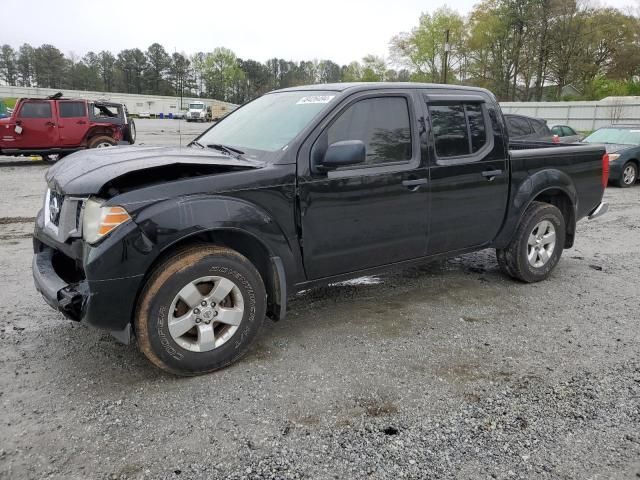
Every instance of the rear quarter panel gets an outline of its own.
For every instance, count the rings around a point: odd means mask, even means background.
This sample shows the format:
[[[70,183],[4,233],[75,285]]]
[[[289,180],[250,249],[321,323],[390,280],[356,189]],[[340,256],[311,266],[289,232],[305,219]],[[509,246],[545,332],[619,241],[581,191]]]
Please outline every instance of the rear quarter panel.
[[[527,207],[541,194],[552,189],[561,190],[570,198],[574,206],[576,221],[585,217],[601,202],[604,192],[602,181],[602,158],[605,153],[604,147],[581,145],[577,146],[555,146],[544,148],[514,150],[510,152],[511,183],[508,215],[502,232],[496,242],[498,247],[504,246],[510,239]]]

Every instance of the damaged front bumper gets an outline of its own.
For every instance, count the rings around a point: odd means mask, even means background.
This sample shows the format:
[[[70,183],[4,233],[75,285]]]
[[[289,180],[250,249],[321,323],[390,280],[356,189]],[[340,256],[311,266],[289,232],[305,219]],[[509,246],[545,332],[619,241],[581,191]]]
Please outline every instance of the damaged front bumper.
[[[87,278],[84,260],[87,256],[86,245],[84,250],[69,248],[67,244],[60,244],[46,235],[42,228],[41,216],[38,216],[34,233],[34,254],[32,262],[32,272],[35,286],[49,305],[71,320],[109,331],[120,342],[128,344],[133,340],[131,322],[136,300],[143,276],[139,275],[130,277],[94,280]],[[103,252],[113,253],[108,245],[100,245]],[[100,264],[100,258],[93,253],[92,257],[93,263]]]

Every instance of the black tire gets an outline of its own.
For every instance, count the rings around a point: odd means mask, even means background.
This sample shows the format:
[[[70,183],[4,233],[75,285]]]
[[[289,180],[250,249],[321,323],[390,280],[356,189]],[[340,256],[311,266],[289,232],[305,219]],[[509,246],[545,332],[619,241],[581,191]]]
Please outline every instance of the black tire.
[[[538,282],[547,279],[558,263],[564,247],[566,232],[566,226],[564,217],[558,208],[547,203],[533,202],[526,211],[509,245],[505,248],[496,250],[497,260],[503,272],[512,277],[526,283]],[[533,246],[530,250],[529,242],[530,236],[537,237],[539,233],[538,228],[545,221],[552,225],[555,236],[555,242],[551,253],[549,255],[547,249],[550,244]],[[536,248],[545,249],[544,254],[549,256],[546,261],[536,253]],[[544,238],[552,238],[541,234],[539,241],[544,242]],[[529,261],[529,253],[532,253],[534,265]],[[551,226],[546,231],[551,232]]]
[[[224,247],[201,245],[182,250],[173,255],[157,267],[146,283],[141,294],[135,316],[135,329],[139,348],[148,359],[159,368],[177,375],[190,376],[208,373],[226,367],[246,354],[258,335],[266,315],[266,292],[261,276],[251,262],[236,251]],[[208,351],[192,351],[177,342],[190,337],[196,343],[200,342],[200,329],[204,324],[195,325],[176,341],[169,329],[169,315],[175,315],[179,305],[173,302],[185,285],[209,275],[229,280],[237,287],[243,302],[242,318],[237,328],[224,343]],[[210,328],[227,328],[225,324],[216,324],[215,317]],[[210,294],[218,283],[212,283]]]
[[[87,145],[88,148],[105,148],[107,143],[110,146],[115,146],[116,142],[113,138],[104,135],[100,135],[90,139]]]
[[[53,164],[60,160],[69,154],[65,152],[66,153],[52,154],[46,154],[42,156],[43,160],[48,163]]]
[[[619,187],[623,188],[627,188],[633,186],[637,182],[638,178],[638,166],[633,161],[629,161],[623,166],[621,174],[616,183]],[[628,169],[632,173],[627,177],[631,177],[625,180],[625,173]]]
[[[125,141],[129,142],[131,145],[135,144],[137,134],[136,127],[135,123],[133,119],[128,119],[128,124],[125,128],[123,137]]]

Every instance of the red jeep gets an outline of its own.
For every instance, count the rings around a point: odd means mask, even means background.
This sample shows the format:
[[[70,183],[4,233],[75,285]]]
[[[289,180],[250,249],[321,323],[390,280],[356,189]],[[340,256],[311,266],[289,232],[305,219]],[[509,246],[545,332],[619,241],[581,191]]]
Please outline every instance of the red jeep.
[[[120,144],[131,144],[135,142],[136,133],[134,121],[128,118],[126,107],[119,103],[62,98],[62,93],[43,99],[19,99],[11,116],[0,120],[0,154],[9,155],[32,154],[41,155],[47,160],[55,160],[65,155],[82,149],[108,147]]]

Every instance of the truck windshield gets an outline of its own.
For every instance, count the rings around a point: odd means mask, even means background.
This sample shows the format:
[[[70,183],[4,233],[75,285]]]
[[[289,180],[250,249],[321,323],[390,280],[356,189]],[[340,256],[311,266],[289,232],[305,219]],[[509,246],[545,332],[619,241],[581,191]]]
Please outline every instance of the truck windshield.
[[[602,143],[617,144],[640,145],[640,125],[636,128],[603,128],[594,132],[582,141],[586,143]]]
[[[190,104],[189,107],[189,109],[194,110],[200,110],[204,108],[204,105],[200,104]]]
[[[267,94],[251,102],[235,111],[200,137],[198,141],[201,145],[216,144],[230,145],[236,147],[273,152],[284,147],[309,124],[314,117],[335,97],[336,92],[322,91],[293,91]]]

